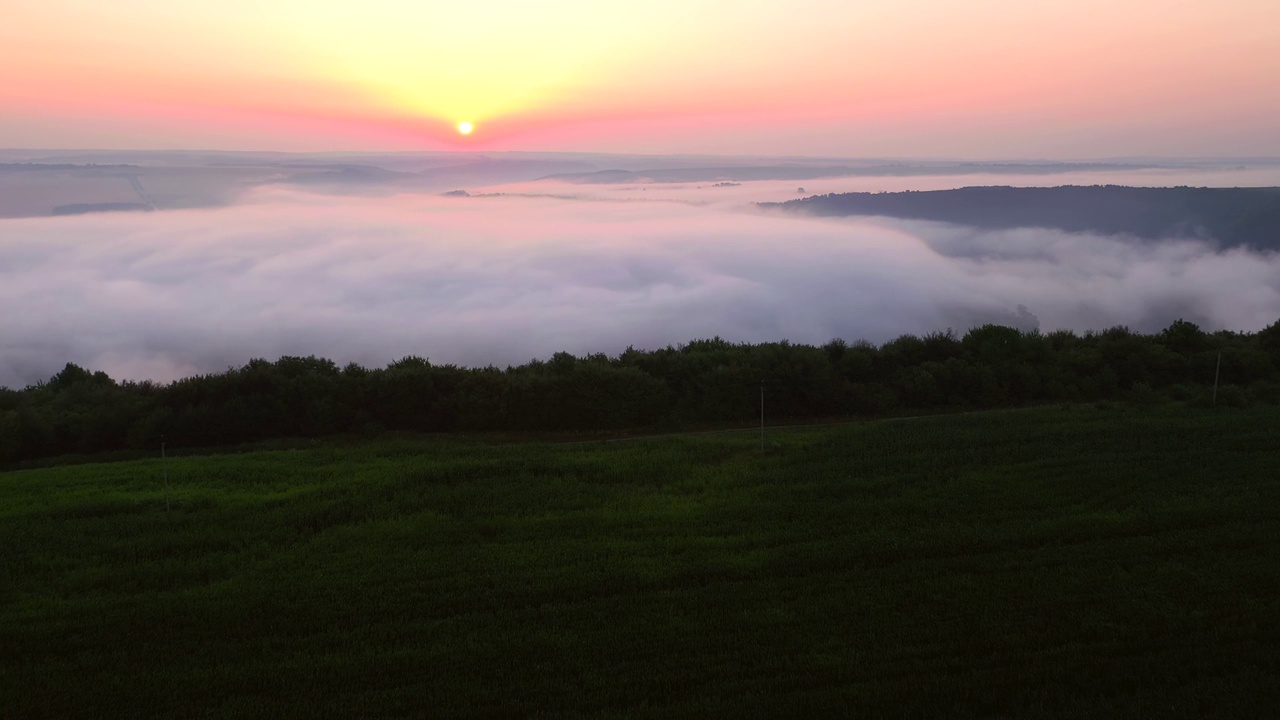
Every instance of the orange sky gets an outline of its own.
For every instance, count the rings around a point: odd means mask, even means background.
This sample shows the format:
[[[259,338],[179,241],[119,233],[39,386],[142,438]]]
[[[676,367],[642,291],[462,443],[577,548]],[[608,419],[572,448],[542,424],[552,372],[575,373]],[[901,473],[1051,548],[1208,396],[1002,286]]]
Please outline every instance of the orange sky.
[[[452,149],[967,157],[971,158],[1260,155],[1280,156],[1280,3],[1275,0],[1020,0],[643,0],[492,0],[476,3],[399,0],[225,0],[203,4],[184,0],[6,0],[0,43],[0,147],[277,149],[281,150]],[[465,139],[454,128],[463,119],[477,128]]]

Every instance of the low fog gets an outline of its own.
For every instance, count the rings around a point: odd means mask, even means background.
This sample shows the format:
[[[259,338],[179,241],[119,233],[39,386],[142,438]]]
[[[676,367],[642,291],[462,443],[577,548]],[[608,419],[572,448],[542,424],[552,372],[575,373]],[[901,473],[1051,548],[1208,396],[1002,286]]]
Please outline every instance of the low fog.
[[[824,342],[834,337],[881,342],[900,335],[1001,322],[1026,329],[1100,329],[1119,324],[1151,332],[1181,317],[1212,329],[1257,330],[1280,318],[1280,259],[1239,250],[1220,253],[1196,241],[1151,242],[1033,230],[990,233],[946,225],[874,220],[819,220],[753,212],[745,203],[751,187],[727,187],[722,201],[706,186],[615,192],[594,190],[594,201],[512,195],[449,198],[427,195],[364,197],[323,195],[278,186],[255,189],[234,206],[215,209],[0,220],[0,385],[19,387],[46,378],[70,361],[124,379],[163,381],[243,364],[251,358],[311,354],[376,366],[410,354],[464,366],[517,364],[562,350],[577,354],[658,347],[716,335],[734,341]],[[759,199],[776,199],[779,188],[771,187]]]

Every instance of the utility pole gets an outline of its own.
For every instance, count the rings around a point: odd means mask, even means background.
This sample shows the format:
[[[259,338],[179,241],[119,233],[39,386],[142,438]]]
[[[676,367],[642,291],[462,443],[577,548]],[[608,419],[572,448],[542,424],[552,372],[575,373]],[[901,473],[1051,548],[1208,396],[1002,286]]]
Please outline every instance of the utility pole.
[[[1212,400],[1212,404],[1216,406],[1216,398],[1218,390],[1219,379],[1221,366],[1222,353],[1220,349],[1217,358],[1217,363],[1215,371],[1215,377]]]
[[[762,380],[760,387],[760,447],[762,454],[765,449],[765,421],[764,398],[764,383]]]
[[[161,448],[162,454],[162,470],[164,481],[164,489],[166,504],[166,514],[170,511],[169,485],[168,483],[167,468],[166,445],[164,436],[162,436]]]

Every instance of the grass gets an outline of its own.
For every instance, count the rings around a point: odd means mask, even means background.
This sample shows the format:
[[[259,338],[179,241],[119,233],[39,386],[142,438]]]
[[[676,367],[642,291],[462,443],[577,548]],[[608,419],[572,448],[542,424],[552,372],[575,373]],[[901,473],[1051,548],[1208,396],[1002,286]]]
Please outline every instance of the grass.
[[[167,494],[158,459],[0,473],[0,714],[13,717],[766,717],[837,714],[864,717],[1261,717],[1280,700],[1280,454],[1275,453],[1278,410],[1101,409],[1076,407],[907,420],[777,432],[762,456],[755,437],[728,435],[558,447],[396,439],[346,446],[170,458]]]

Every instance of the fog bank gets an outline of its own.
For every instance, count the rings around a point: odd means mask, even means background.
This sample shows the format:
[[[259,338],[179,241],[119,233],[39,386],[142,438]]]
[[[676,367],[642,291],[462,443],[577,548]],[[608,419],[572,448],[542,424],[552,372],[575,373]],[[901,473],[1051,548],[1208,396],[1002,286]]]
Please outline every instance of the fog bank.
[[[313,354],[375,366],[412,353],[439,363],[474,365],[519,363],[557,351],[618,353],[629,345],[650,348],[716,335],[735,341],[824,342],[833,337],[882,341],[901,335],[994,322],[1043,329],[1099,329],[1118,324],[1151,332],[1182,316],[1212,329],[1257,330],[1280,318],[1280,259],[1244,251],[1216,252],[1204,243],[1182,240],[1155,243],[1036,230],[984,232],[937,224],[858,220],[819,220],[756,214],[730,203],[576,201],[545,197],[331,196],[267,186],[227,209],[0,220],[0,385],[18,387],[47,378],[69,361],[121,378],[165,380],[244,364],[249,358]]]

